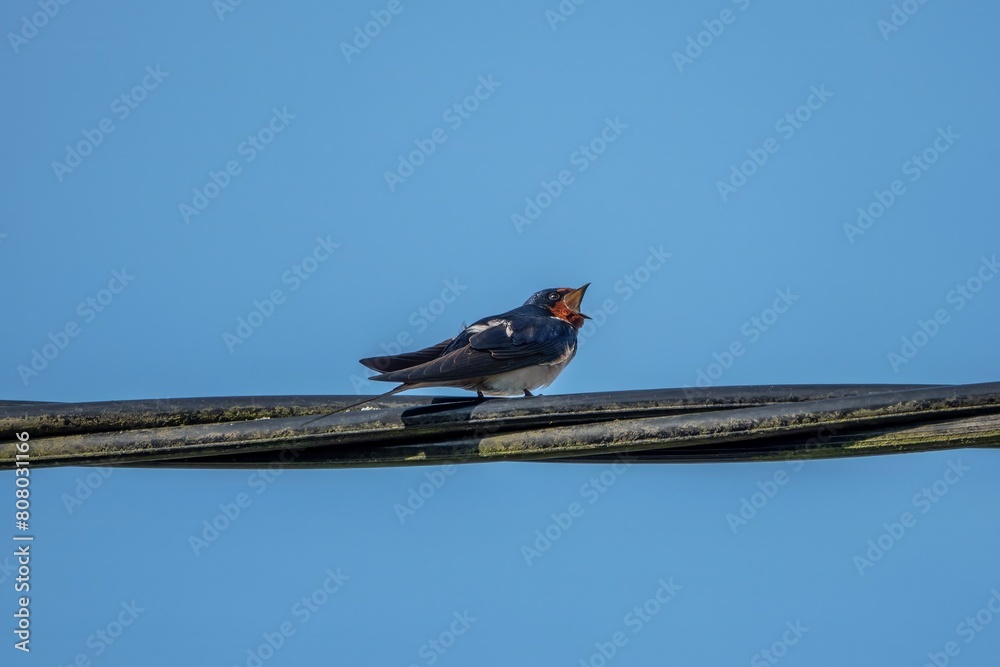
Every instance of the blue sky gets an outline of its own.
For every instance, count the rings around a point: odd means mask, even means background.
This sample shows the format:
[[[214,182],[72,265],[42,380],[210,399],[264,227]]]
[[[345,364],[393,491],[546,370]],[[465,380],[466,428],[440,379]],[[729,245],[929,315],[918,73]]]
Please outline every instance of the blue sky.
[[[91,4],[17,0],[1,10],[6,129],[0,250],[7,291],[0,383],[3,398],[68,401],[197,396],[376,393],[357,358],[439,342],[473,320],[514,307],[538,289],[592,282],[583,309],[593,316],[576,359],[547,393],[712,385],[849,382],[966,383],[996,380],[1000,233],[996,225],[998,8],[981,3],[843,1],[834,5],[748,0],[687,3],[514,2],[467,5],[412,2]],[[247,471],[47,470],[34,475],[33,649],[9,659],[31,665],[254,664],[611,664],[923,664],[984,665],[999,649],[1000,580],[996,452],[963,451],[843,461],[648,467],[500,464],[454,468],[252,473]],[[15,608],[9,556],[0,558],[3,607]]]

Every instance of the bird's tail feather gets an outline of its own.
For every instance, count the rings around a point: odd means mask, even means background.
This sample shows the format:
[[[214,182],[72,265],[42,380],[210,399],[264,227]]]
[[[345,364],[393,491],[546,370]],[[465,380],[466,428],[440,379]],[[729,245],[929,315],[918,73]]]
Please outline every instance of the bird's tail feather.
[[[368,398],[363,400],[343,407],[328,413],[319,416],[303,424],[302,427],[306,426],[316,421],[341,412],[390,396],[409,388],[406,384],[402,384],[382,394]]]
[[[455,338],[450,338],[433,346],[416,351],[394,355],[383,356],[361,359],[360,363],[373,370],[383,373],[387,373],[412,367],[439,357],[442,353]]]

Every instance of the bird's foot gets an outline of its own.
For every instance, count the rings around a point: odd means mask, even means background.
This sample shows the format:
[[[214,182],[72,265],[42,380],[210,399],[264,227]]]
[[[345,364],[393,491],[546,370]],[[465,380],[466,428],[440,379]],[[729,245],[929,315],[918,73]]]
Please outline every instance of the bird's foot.
[[[524,394],[524,397],[534,397],[534,393],[533,395],[529,390],[525,389],[523,390]]]
[[[477,390],[477,397],[480,398],[484,398],[485,396],[483,392]]]

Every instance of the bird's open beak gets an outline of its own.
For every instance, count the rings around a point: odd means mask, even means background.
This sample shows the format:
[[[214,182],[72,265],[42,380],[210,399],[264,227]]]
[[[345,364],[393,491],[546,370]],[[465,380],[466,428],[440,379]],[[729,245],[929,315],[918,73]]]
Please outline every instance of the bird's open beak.
[[[572,311],[581,315],[587,319],[591,319],[590,317],[581,313],[580,310],[582,299],[590,283],[588,283],[583,286],[570,292],[565,295],[562,300],[570,309]]]

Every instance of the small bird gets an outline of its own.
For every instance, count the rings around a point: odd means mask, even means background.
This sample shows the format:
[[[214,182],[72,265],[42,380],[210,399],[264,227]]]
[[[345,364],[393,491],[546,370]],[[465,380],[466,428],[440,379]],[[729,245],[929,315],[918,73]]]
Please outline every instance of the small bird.
[[[361,359],[360,363],[380,373],[369,380],[402,383],[384,394],[338,409],[337,413],[405,390],[426,387],[455,387],[478,392],[478,396],[532,396],[532,391],[549,385],[574,357],[577,349],[577,332],[589,317],[580,312],[581,301],[590,283],[579,288],[550,288],[535,293],[521,306],[499,315],[483,318],[464,328],[460,334],[430,347],[415,352]]]

